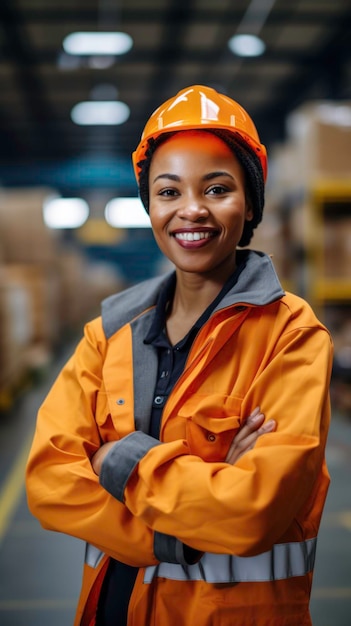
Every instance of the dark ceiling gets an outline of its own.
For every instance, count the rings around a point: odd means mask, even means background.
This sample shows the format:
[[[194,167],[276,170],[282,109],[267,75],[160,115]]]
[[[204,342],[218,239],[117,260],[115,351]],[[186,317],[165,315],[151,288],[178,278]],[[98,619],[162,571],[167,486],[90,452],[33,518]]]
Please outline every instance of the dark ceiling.
[[[158,105],[181,89],[192,84],[208,84],[238,100],[254,118],[262,139],[268,146],[283,139],[286,115],[306,99],[351,100],[351,0],[60,0],[0,0],[0,186],[46,184],[57,187],[64,193],[75,189],[112,187],[123,193],[129,192],[133,185],[129,156],[138,141],[146,119]],[[122,30],[130,34],[134,41],[133,49],[104,69],[93,67],[91,59],[80,57],[74,61],[63,52],[62,43],[65,36],[77,30],[84,31]],[[97,97],[112,86],[117,90],[117,98],[128,104],[131,111],[129,120],[121,126],[79,127],[70,120],[70,112],[75,103]],[[258,33],[266,44],[266,52],[262,57],[241,59],[230,52],[227,43],[230,37],[237,32]]]

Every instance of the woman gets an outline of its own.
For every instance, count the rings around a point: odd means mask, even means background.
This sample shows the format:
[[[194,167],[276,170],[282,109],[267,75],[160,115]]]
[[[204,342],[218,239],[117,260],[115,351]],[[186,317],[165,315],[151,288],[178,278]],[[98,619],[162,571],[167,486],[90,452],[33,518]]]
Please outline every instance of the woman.
[[[206,86],[193,86],[178,93],[152,115],[132,159],[139,188],[158,246],[174,265],[176,272],[144,282],[103,302],[102,316],[86,325],[85,335],[41,407],[27,472],[27,489],[30,509],[46,528],[72,534],[87,542],[85,571],[75,625],[182,626],[232,626],[302,626],[310,624],[309,603],[317,535],[329,481],[324,455],[329,419],[329,383],[332,350],[329,334],[303,300],[283,291],[269,258],[263,253],[236,249],[247,245],[262,217],[267,155],[251,119],[236,102]]]

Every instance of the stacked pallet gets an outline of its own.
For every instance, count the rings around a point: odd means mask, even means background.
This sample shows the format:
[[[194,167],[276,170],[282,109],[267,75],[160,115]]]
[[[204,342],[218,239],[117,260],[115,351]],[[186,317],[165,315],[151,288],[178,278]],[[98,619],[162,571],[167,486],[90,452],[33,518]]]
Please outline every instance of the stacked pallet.
[[[0,410],[9,406],[23,385],[35,373],[45,368],[51,361],[58,347],[74,333],[81,333],[84,322],[97,312],[100,299],[120,288],[109,272],[105,273],[105,283],[101,275],[96,281],[96,269],[92,270],[80,246],[67,246],[60,232],[49,229],[44,223],[42,215],[42,205],[50,189],[0,190]]]

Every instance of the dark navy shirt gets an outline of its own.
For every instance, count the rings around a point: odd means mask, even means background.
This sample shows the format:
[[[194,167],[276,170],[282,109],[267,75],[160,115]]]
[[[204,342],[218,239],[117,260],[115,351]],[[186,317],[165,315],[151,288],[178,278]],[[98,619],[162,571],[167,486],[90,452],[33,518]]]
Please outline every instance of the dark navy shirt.
[[[197,334],[224,296],[235,284],[244,266],[244,262],[232,274],[218,295],[200,317],[183,339],[173,346],[167,337],[166,328],[167,312],[173,299],[176,283],[176,277],[173,273],[159,295],[153,322],[143,343],[151,344],[157,349],[158,357],[158,372],[153,401],[149,433],[154,439],[159,439],[161,421],[163,409],[174,386],[183,372],[191,346]],[[96,626],[125,626],[127,622],[128,605],[138,571],[138,568],[127,565],[111,558],[100,595]]]

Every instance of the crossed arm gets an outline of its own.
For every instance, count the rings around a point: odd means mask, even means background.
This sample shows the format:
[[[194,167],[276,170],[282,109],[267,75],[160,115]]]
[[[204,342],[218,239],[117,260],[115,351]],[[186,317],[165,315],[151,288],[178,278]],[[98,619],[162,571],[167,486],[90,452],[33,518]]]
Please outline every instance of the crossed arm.
[[[239,458],[254,447],[257,440],[261,435],[274,431],[276,424],[274,420],[269,420],[265,423],[265,415],[261,412],[260,407],[256,407],[250,415],[234,438],[231,445],[225,460],[229,464],[234,465]],[[91,461],[94,472],[98,475],[100,475],[102,464],[108,453],[116,442],[111,441],[102,445],[93,456]]]

